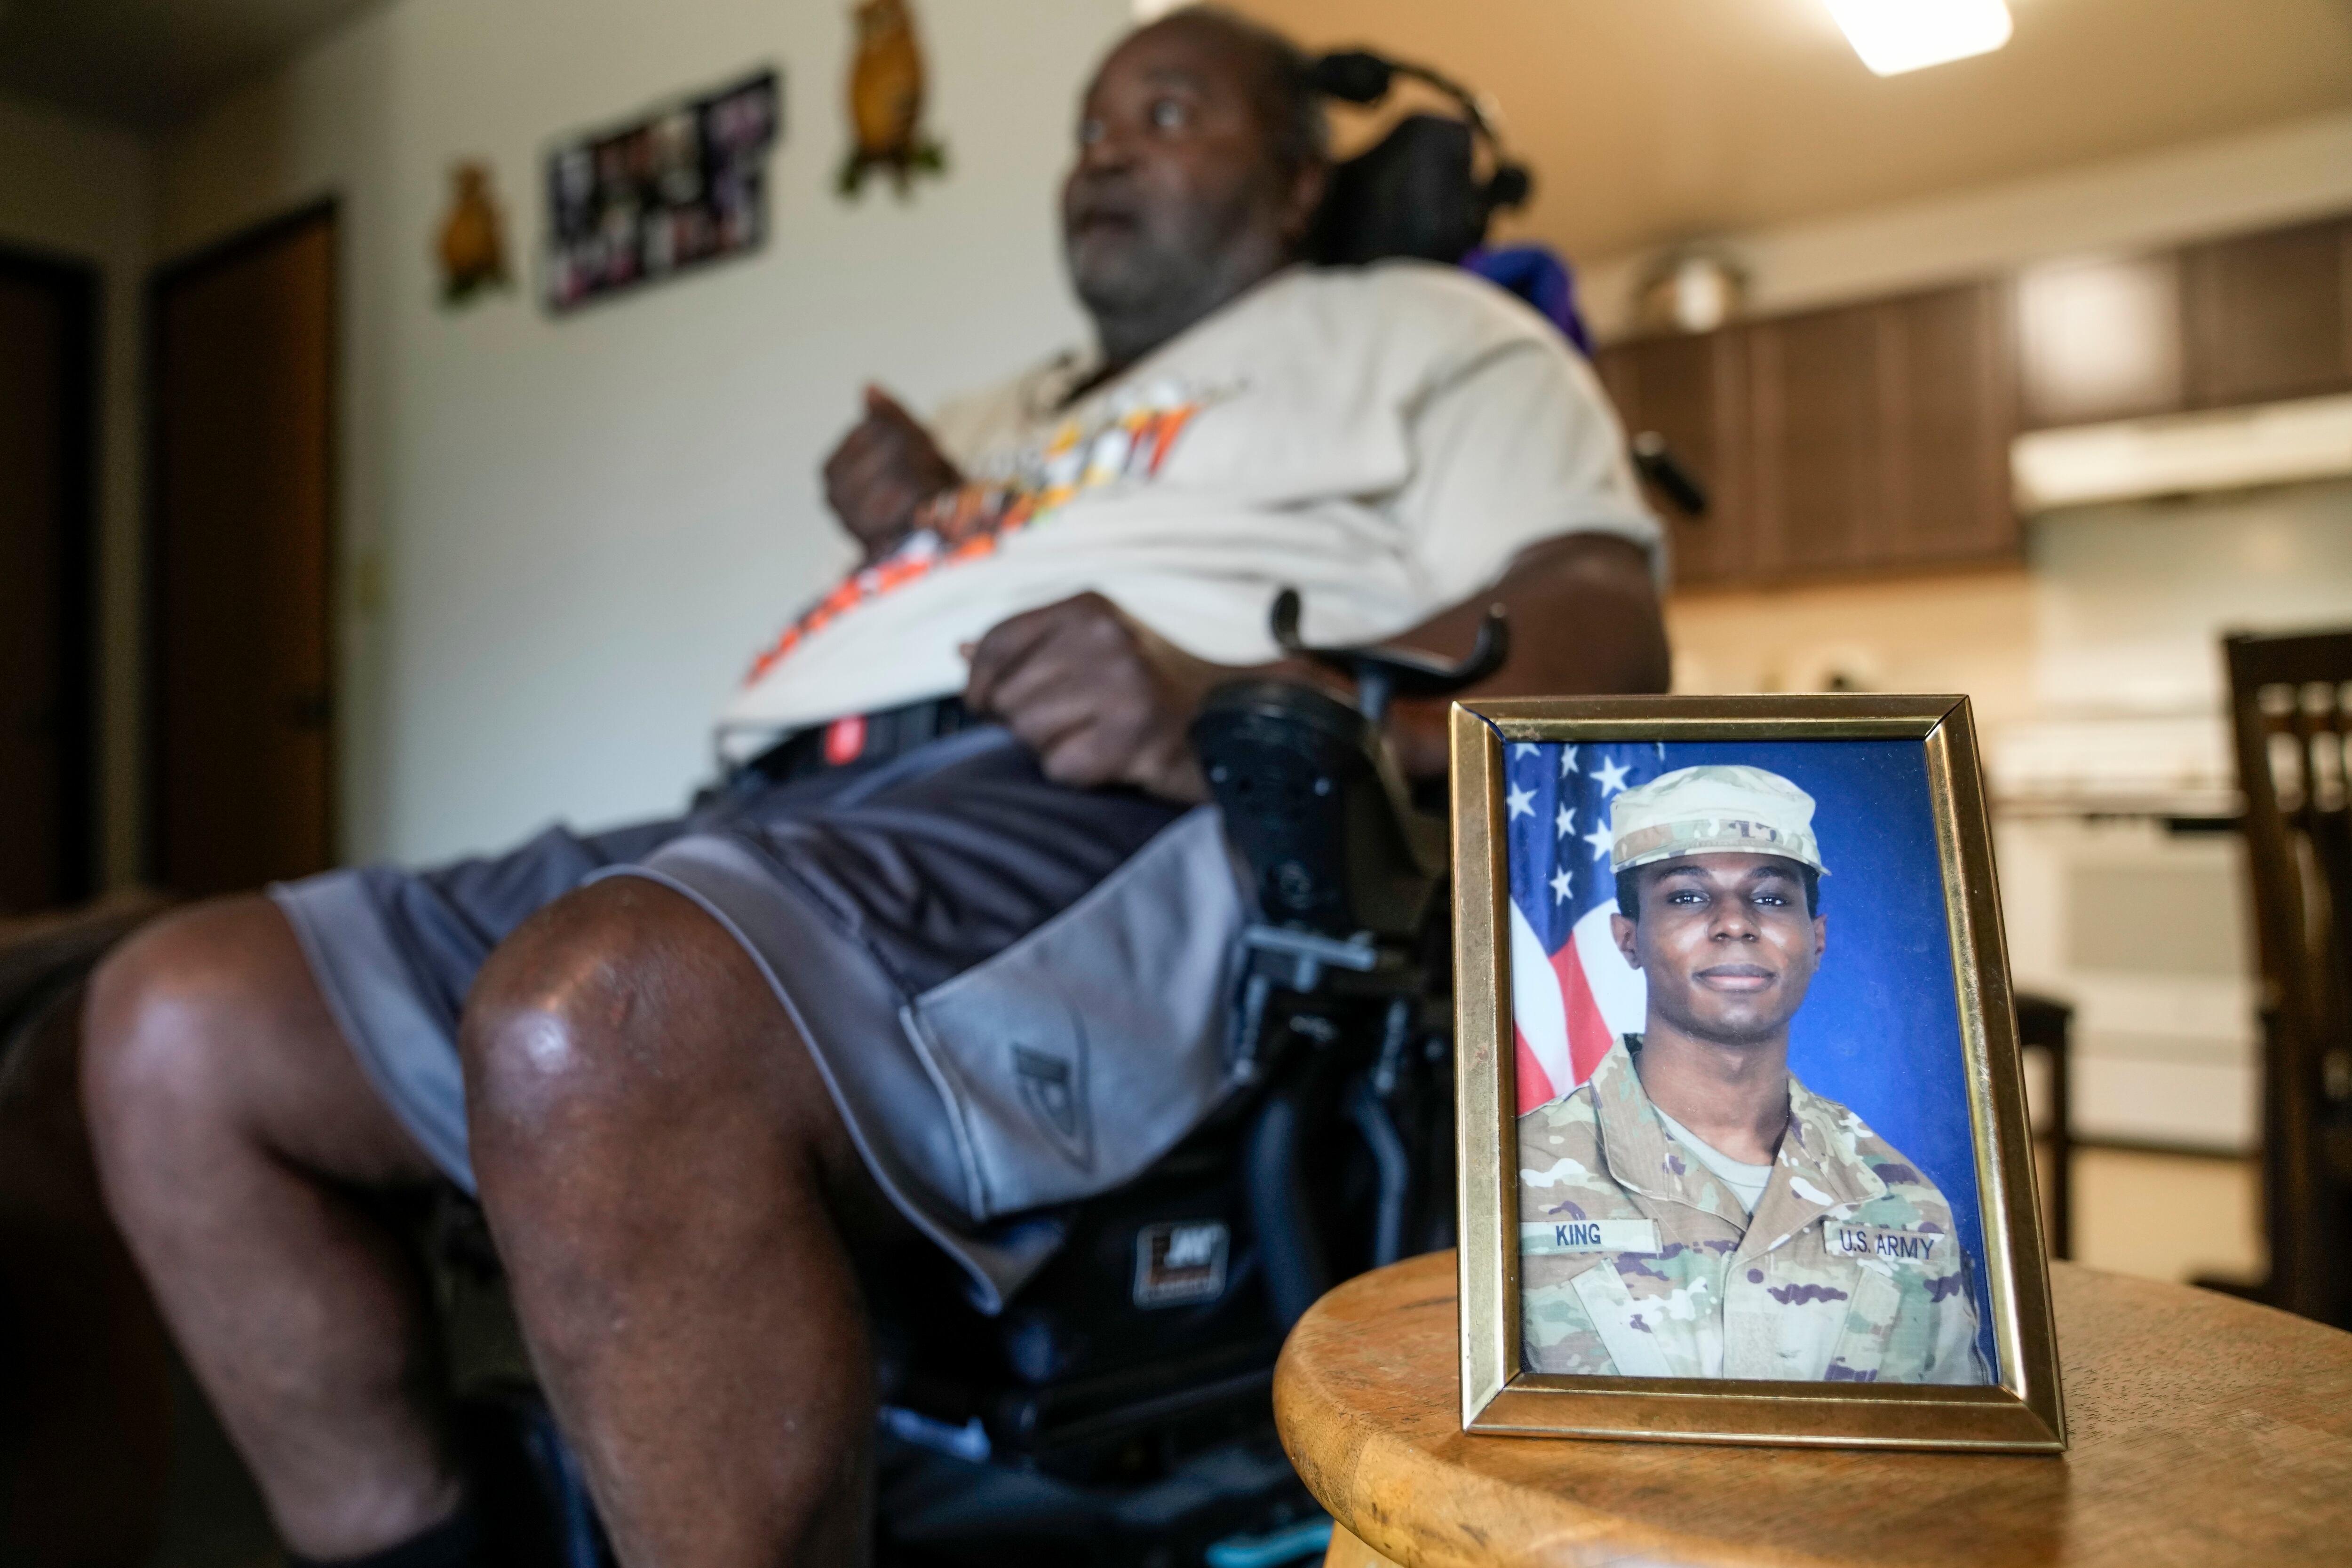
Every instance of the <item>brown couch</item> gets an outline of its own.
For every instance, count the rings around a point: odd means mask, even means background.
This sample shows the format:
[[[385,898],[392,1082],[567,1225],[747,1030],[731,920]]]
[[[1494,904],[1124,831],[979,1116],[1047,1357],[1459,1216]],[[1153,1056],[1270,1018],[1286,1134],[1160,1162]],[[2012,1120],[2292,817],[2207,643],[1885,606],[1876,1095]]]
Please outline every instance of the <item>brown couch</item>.
[[[16,1568],[141,1564],[154,1550],[170,1451],[169,1354],[163,1333],[123,1246],[106,1218],[81,1117],[75,1071],[79,995],[88,973],[108,948],[167,904],[151,893],[127,893],[58,915],[0,919],[0,1561]]]

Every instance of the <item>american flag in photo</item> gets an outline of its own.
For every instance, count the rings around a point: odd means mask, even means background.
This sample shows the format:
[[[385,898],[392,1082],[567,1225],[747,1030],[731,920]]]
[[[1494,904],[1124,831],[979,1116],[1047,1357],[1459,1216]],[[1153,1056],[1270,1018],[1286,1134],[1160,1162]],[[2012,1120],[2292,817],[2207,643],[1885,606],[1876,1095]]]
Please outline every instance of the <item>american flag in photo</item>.
[[[1616,887],[1609,859],[1611,800],[1664,772],[1663,747],[1654,743],[1516,743],[1505,746],[1512,1000],[1519,1112],[1523,1113],[1570,1092],[1589,1077],[1617,1036],[1642,1030],[1645,1014],[1644,979],[1623,961],[1610,930]]]

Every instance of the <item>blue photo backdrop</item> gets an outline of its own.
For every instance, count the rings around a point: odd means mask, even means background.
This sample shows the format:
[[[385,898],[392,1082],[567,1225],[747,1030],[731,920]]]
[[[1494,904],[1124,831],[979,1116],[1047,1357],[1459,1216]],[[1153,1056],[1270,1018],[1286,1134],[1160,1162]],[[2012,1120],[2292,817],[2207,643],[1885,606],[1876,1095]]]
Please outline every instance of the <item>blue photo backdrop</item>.
[[[1809,1089],[1847,1105],[1934,1181],[1952,1207],[1978,1308],[1980,1352],[1997,1377],[1982,1228],[1950,938],[1923,747],[1917,740],[1668,744],[1664,749],[1666,770],[1704,764],[1747,764],[1782,775],[1815,798],[1814,830],[1829,875],[1821,882],[1826,951],[1806,999],[1791,1022],[1790,1069]]]
[[[1611,805],[1616,794],[1669,771],[1702,764],[1748,764],[1784,776],[1815,799],[1814,829],[1829,874],[1821,883],[1826,948],[1806,999],[1791,1021],[1790,1069],[1809,1089],[1849,1107],[1938,1186],[1949,1202],[1969,1266],[1986,1364],[1995,1369],[1982,1230],[1951,947],[1923,747],[1917,740],[1684,743],[1508,744],[1505,756],[1514,954],[1514,1023],[1520,1049],[1519,1103],[1523,1108],[1568,1091],[1608,1038],[1576,1025],[1580,1049],[1563,1042],[1564,1014],[1581,1003],[1579,982],[1554,980],[1555,970],[1582,976],[1607,1030],[1640,1030],[1644,1007],[1640,977],[1626,970],[1606,931],[1615,895],[1607,861]]]

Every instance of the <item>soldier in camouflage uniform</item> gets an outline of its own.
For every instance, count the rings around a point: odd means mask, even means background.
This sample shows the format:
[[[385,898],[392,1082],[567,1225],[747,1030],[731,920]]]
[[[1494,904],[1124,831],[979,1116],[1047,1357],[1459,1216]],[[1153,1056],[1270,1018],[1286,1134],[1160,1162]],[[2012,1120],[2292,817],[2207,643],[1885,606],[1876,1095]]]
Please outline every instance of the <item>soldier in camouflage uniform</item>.
[[[1614,1045],[1584,1085],[1518,1118],[1523,1360],[1528,1371],[1574,1375],[1980,1384],[1991,1381],[1976,1349],[1977,1316],[1950,1207],[1936,1186],[1847,1108],[1807,1091],[1786,1069],[1788,1030],[1819,961],[1824,939],[1811,798],[1779,775],[1743,766],[1680,768],[1618,797],[1612,809],[1612,855],[1621,903],[1612,926],[1628,963],[1644,971],[1649,994],[1645,1031]]]

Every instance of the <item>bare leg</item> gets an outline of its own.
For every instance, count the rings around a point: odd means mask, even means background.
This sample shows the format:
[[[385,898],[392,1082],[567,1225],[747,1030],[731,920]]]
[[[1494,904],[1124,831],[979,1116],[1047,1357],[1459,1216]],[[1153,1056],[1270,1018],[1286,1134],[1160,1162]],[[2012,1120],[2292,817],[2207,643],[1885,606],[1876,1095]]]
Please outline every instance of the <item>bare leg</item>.
[[[247,897],[201,906],[148,927],[104,963],[94,980],[86,1018],[82,1084],[107,1198],[184,1354],[259,1481],[281,1535],[297,1552],[322,1559],[359,1555],[406,1539],[455,1514],[463,1493],[444,1437],[436,1357],[418,1273],[393,1236],[353,1199],[353,1188],[425,1182],[434,1169],[373,1092],[334,1025],[283,916],[263,899]]]
[[[863,1168],[807,1050],[753,962],[717,924],[679,894],[644,881],[595,883],[542,910],[495,953],[474,988],[463,1035],[477,1176],[536,1362],[563,1426],[578,1446],[622,1561],[667,1568],[858,1561],[865,1553],[873,1388],[866,1320],[835,1217],[860,1228],[897,1221]]]

